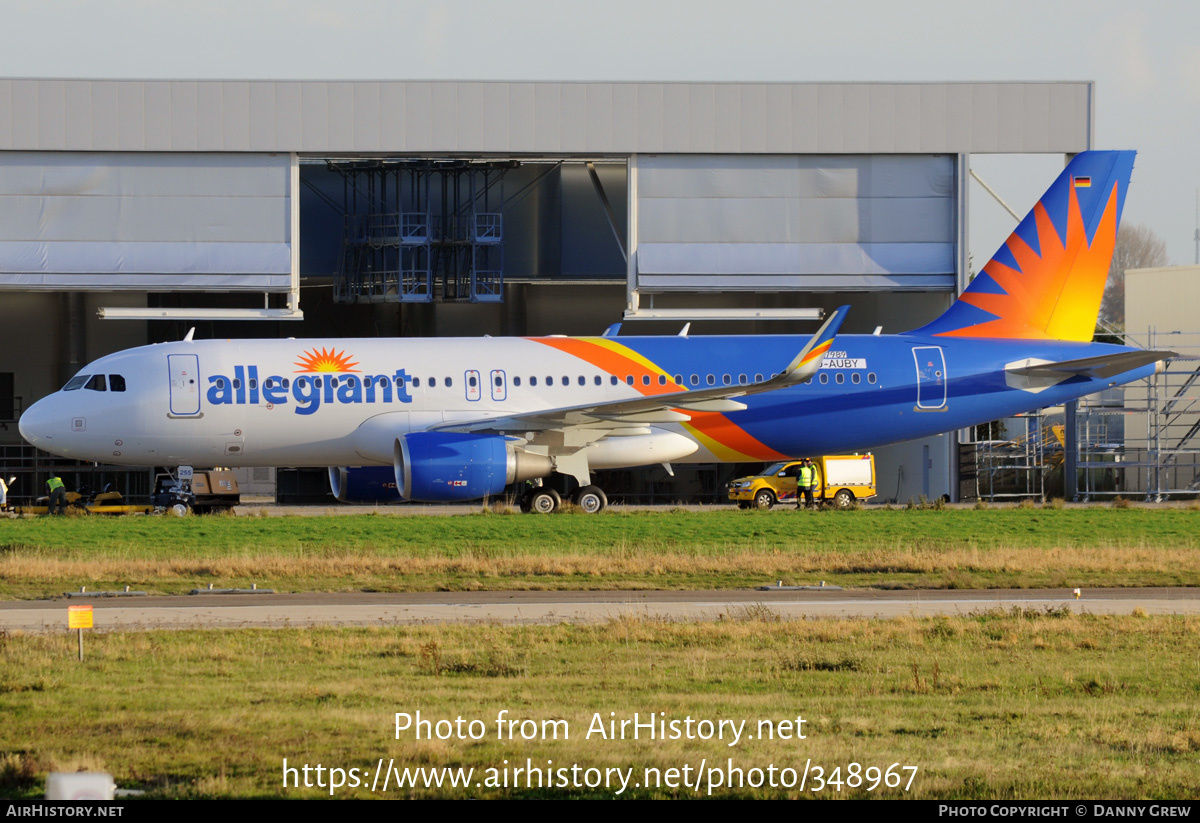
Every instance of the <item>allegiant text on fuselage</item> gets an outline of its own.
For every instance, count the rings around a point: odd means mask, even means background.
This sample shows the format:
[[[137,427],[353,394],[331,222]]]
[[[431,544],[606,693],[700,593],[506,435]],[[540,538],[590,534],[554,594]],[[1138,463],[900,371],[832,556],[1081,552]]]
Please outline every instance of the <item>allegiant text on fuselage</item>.
[[[404,369],[398,369],[391,375],[341,375],[331,372],[319,374],[303,374],[291,379],[275,375],[267,376],[260,384],[257,365],[243,366],[233,367],[233,378],[221,374],[208,376],[207,402],[214,405],[281,405],[295,401],[295,414],[308,415],[315,413],[323,403],[349,405],[364,404],[411,403],[413,399],[408,390],[408,384],[412,379]]]

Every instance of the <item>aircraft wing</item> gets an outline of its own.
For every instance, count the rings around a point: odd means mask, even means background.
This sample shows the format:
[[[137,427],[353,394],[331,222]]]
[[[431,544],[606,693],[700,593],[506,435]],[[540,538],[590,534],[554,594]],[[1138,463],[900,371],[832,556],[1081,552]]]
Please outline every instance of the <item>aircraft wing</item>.
[[[690,390],[682,389],[657,395],[538,411],[509,416],[450,422],[433,427],[442,431],[516,433],[581,427],[597,430],[596,440],[604,437],[604,430],[689,421],[689,412],[732,412],[747,408],[734,398],[775,390],[802,383],[818,372],[824,355],[829,349],[848,312],[848,305],[837,309],[782,372],[769,379],[755,383]]]
[[[1177,352],[1141,350],[1059,362],[1038,363],[1006,369],[1010,373],[1036,378],[1051,378],[1064,379],[1074,376],[1084,376],[1097,379],[1105,379],[1169,357],[1177,356]]]

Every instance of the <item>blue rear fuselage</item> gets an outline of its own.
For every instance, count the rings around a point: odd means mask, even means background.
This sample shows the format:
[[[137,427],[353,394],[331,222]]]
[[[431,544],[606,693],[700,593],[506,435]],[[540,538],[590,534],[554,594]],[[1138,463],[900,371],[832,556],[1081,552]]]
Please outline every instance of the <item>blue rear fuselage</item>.
[[[860,451],[896,442],[938,434],[1042,407],[1055,405],[1154,373],[1153,363],[1104,380],[1073,376],[1035,391],[1014,387],[1005,368],[1028,360],[1058,362],[1131,351],[1111,344],[1032,340],[967,339],[909,335],[843,335],[838,335],[818,374],[803,384],[791,388],[739,398],[748,408],[726,416],[746,433],[782,455],[795,456]],[[711,374],[716,385],[760,380],[783,368],[805,339],[793,336],[706,338],[619,338],[622,344],[637,351],[674,376],[683,377],[684,388],[705,388]]]

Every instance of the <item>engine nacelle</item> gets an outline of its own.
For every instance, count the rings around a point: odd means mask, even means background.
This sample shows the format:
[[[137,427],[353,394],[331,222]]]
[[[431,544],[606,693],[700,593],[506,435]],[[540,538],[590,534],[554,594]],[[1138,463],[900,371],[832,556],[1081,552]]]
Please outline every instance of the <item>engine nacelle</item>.
[[[464,501],[500,494],[508,484],[550,474],[554,470],[550,457],[524,452],[513,441],[501,436],[446,432],[413,432],[397,438],[394,447],[394,477],[401,499],[428,502]]]
[[[342,503],[391,503],[400,501],[393,466],[367,466],[365,467],[332,467],[328,469],[331,489],[334,497]]]

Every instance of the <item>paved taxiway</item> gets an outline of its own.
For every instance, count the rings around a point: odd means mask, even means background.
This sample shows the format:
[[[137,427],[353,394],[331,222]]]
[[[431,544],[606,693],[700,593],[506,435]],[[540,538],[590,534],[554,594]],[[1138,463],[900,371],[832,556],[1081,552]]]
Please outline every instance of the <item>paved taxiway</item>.
[[[211,595],[123,598],[81,598],[0,602],[0,630],[34,632],[66,630],[67,606],[90,602],[94,607],[96,630],[115,630],[340,626],[381,626],[448,623],[549,624],[564,622],[602,622],[626,616],[680,621],[740,618],[761,615],[764,608],[782,619],[962,615],[997,609],[1069,610],[1095,614],[1128,614],[1139,608],[1146,614],[1200,614],[1200,588],[1085,589],[1078,600],[1070,590],[778,591],[564,592],[374,593]]]

